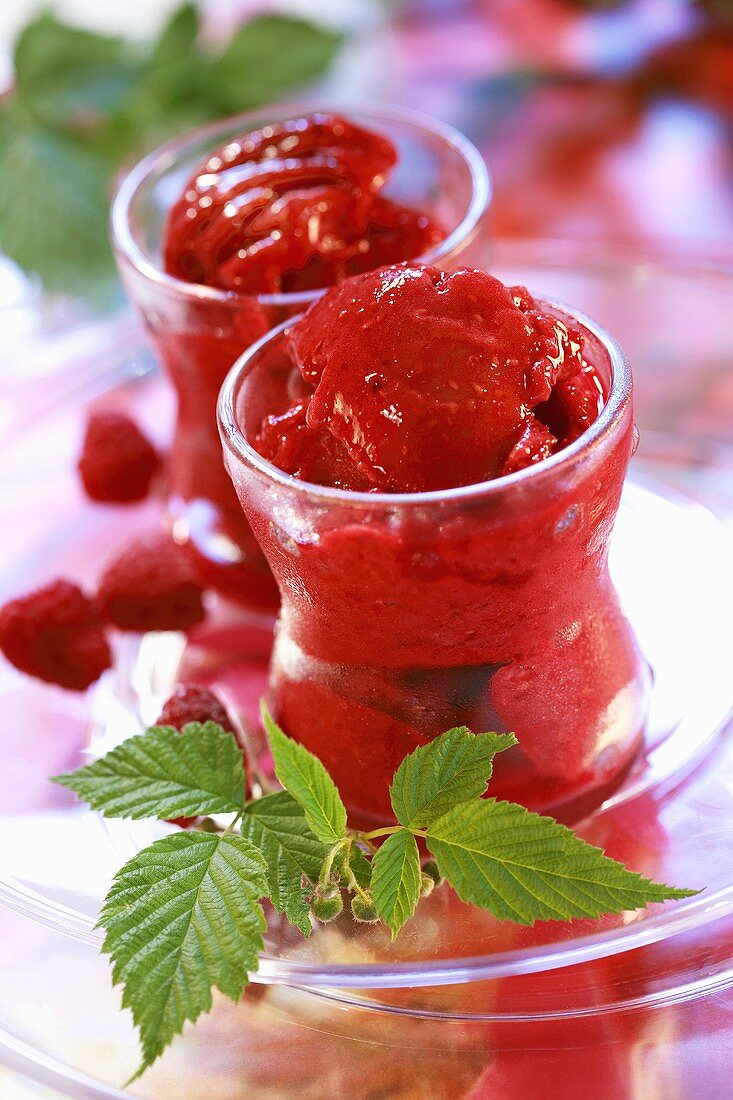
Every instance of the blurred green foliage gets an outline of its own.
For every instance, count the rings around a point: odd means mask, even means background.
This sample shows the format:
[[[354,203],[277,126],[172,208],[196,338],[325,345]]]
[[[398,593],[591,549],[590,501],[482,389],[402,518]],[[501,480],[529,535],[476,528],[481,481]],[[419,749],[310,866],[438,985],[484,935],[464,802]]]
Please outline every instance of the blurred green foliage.
[[[39,277],[48,291],[91,295],[110,282],[113,268],[107,233],[107,212],[115,178],[120,169],[164,140],[202,122],[265,104],[315,80],[328,70],[342,42],[339,34],[300,19],[274,15],[255,18],[244,24],[220,50],[209,49],[203,41],[197,5],[187,2],[173,14],[155,42],[142,51],[121,38],[103,35],[64,25],[48,12],[38,16],[19,34],[14,51],[15,85],[0,102],[0,249],[27,271]]]

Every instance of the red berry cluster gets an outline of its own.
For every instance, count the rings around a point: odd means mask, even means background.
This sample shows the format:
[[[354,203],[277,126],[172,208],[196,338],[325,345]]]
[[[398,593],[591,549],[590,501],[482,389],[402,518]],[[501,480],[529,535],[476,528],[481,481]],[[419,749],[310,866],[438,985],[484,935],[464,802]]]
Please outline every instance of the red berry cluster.
[[[231,717],[217,695],[207,688],[196,684],[178,684],[173,693],[164,705],[155,724],[169,726],[181,731],[186,724],[194,722],[201,723],[213,721],[229,732],[235,732]]]
[[[0,647],[9,661],[21,671],[72,690],[84,690],[110,666],[110,647],[102,623],[91,602],[76,584],[59,579],[27,595],[11,601],[0,610]]]
[[[78,585],[62,579],[56,580],[22,597],[9,601],[0,611],[0,649],[14,666],[25,673],[69,689],[84,690],[112,663],[105,625],[136,632],[178,630],[188,630],[204,618],[203,592],[195,577],[189,555],[164,532],[156,532],[130,543],[110,562],[99,581],[96,596],[87,597]]]
[[[130,541],[107,566],[99,581],[95,596],[87,596],[78,585],[60,578],[0,608],[0,649],[14,666],[25,673],[72,690],[84,690],[112,664],[107,626],[134,632],[188,630],[204,618],[203,591],[191,554],[161,531]],[[117,411],[98,411],[90,414],[77,467],[86,493],[94,501],[125,504],[144,499],[161,462],[153,446],[129,416]]]

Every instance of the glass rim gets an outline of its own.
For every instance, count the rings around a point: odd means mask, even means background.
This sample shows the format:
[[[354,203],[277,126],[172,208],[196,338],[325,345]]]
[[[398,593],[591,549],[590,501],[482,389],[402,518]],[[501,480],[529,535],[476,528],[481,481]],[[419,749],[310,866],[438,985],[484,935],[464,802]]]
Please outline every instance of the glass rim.
[[[241,301],[255,301],[266,307],[306,307],[321,296],[327,288],[289,293],[245,294],[182,280],[168,274],[137,243],[130,227],[130,210],[140,191],[151,176],[170,167],[188,147],[210,138],[214,147],[217,138],[234,129],[250,127],[255,120],[261,124],[265,116],[277,122],[297,114],[340,110],[346,117],[361,121],[397,121],[431,133],[455,150],[468,166],[472,183],[471,199],[462,219],[438,245],[417,257],[411,258],[411,262],[437,263],[473,232],[491,201],[493,188],[490,172],[476,146],[456,128],[427,114],[410,108],[372,101],[351,105],[324,104],[317,99],[290,100],[229,116],[201,126],[162,144],[135,164],[123,178],[113,199],[110,215],[110,232],[113,248],[128,260],[132,266],[149,280],[185,299],[200,302],[231,304]]]
[[[296,478],[262,457],[247,439],[237,421],[235,404],[239,386],[250,363],[263,349],[281,339],[283,335],[302,315],[290,318],[273,328],[241,354],[226,376],[217,400],[217,420],[223,444],[234,457],[270,481],[313,501],[318,500],[328,504],[367,508],[421,507],[459,501],[466,502],[498,496],[531,483],[534,487],[545,482],[562,469],[568,469],[598,447],[620,421],[631,398],[632,373],[628,359],[616,339],[591,317],[561,302],[536,297],[537,303],[578,323],[598,341],[608,355],[611,369],[611,383],[607,398],[596,420],[572,443],[537,464],[490,480],[453,488],[423,492],[395,493],[356,491],[321,485]]]

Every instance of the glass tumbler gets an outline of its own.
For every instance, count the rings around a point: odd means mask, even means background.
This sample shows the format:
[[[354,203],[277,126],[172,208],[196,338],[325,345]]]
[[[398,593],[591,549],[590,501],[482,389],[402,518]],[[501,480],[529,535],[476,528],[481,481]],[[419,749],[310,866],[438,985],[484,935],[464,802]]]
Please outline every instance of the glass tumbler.
[[[261,457],[249,441],[268,412],[272,394],[294,371],[284,325],[252,348],[234,367],[221,391],[219,417],[226,463],[244,512],[277,580],[282,600],[271,667],[271,704],[285,730],[317,754],[331,771],[355,819],[371,825],[390,817],[388,785],[403,756],[452,726],[514,731],[520,744],[498,757],[491,792],[572,820],[621,780],[640,746],[651,678],[607,570],[609,542],[635,437],[630,368],[618,345],[592,321],[546,302],[544,307],[583,330],[608,395],[597,421],[570,446],[540,464],[489,482],[445,491],[410,494],[359,493],[309,484],[283,473]]]
[[[322,291],[250,296],[181,281],[164,273],[161,258],[161,239],[167,213],[199,163],[215,148],[246,131],[313,111],[312,105],[291,103],[262,109],[210,125],[167,144],[140,162],[123,181],[112,208],[112,235],[117,260],[128,295],[139,313],[177,395],[177,418],[169,465],[169,509],[179,540],[190,543],[207,582],[229,596],[256,605],[276,605],[277,590],[224,469],[216,423],[216,399],[222,383],[237,356],[272,327],[306,308]],[[394,143],[399,159],[382,193],[431,215],[447,232],[444,241],[420,259],[444,267],[485,262],[490,184],[487,170],[477,150],[457,131],[425,116],[394,107],[362,107],[344,112],[358,125],[382,134]]]

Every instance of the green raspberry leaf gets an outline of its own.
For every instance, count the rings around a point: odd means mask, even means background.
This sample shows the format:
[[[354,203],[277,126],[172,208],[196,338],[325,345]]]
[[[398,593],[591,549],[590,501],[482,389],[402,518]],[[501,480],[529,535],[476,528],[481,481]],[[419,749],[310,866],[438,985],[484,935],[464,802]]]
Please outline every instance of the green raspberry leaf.
[[[577,917],[588,918],[640,908],[650,903],[693,896],[697,891],[678,889],[654,882],[628,869],[551,818],[535,814],[514,803],[490,799],[461,804],[428,826],[427,843],[442,873],[461,899],[493,912],[498,918],[529,925],[538,920],[569,920]]]
[[[170,727],[153,727],[145,733],[128,739],[100,759],[74,772],[56,777],[54,781],[73,791],[106,817],[167,819],[221,813],[238,813],[245,801],[245,777],[242,752],[234,737],[214,722],[186,724],[182,733]]]
[[[415,750],[403,760],[395,775],[390,791],[392,807],[399,823],[408,828],[424,828],[458,804],[480,796],[485,792],[491,775],[494,755],[517,744],[514,734],[484,733],[475,735],[466,727],[459,727],[447,731],[428,744]]]
[[[130,149],[144,152],[174,134],[221,114],[216,97],[212,102],[208,87],[210,67],[217,62],[200,43],[200,15],[197,7],[191,3],[186,3],[173,12],[141,67],[140,77],[126,103],[123,115],[119,121]]]
[[[223,54],[209,67],[206,92],[211,101],[215,101],[220,112],[225,113],[260,104],[268,99],[275,99],[320,77],[331,65],[343,41],[341,35],[311,22],[289,16],[272,14],[251,19],[235,33]]]
[[[345,806],[331,777],[319,759],[301,745],[289,738],[273,720],[264,704],[262,710],[263,719],[274,760],[277,778],[283,786],[305,811],[305,819],[310,829],[320,841],[330,846],[342,839],[345,835],[347,816]]]
[[[175,9],[162,29],[149,57],[148,64],[153,69],[188,60],[195,51],[200,28],[200,18],[198,6],[192,2],[185,2],[179,8]]]
[[[99,922],[106,932],[103,950],[111,956],[113,983],[124,985],[123,1006],[130,1008],[141,1039],[143,1061],[133,1080],[152,1064],[187,1021],[194,1021],[211,1007],[214,986],[233,1001],[239,1000],[249,973],[256,970],[266,922],[259,900],[267,890],[263,857],[247,840],[235,835],[216,836],[205,832],[182,832],[163,838],[140,852],[117,872],[104,904]]]
[[[111,169],[107,159],[69,136],[38,125],[20,105],[11,100],[0,106],[0,181],[0,249],[23,269],[40,277],[48,289],[72,293],[89,285],[108,286],[113,270],[112,254],[107,239],[107,182]],[[23,180],[22,186],[12,186],[14,181]]]
[[[130,41],[65,25],[48,12],[36,16],[19,34],[14,51],[15,83],[0,108],[0,249],[28,273],[37,275],[49,292],[85,295],[101,307],[115,302],[114,266],[108,240],[108,208],[118,171],[163,140],[202,122],[271,102],[325,74],[343,41],[339,35],[317,24],[285,16],[256,17],[237,30],[226,45],[217,47],[201,38],[198,8],[188,1],[173,13],[156,41],[146,48]]]
[[[264,856],[267,867],[268,895],[277,911],[285,914],[289,921],[298,927],[305,937],[309,937],[312,929],[303,883],[304,876],[313,883],[317,880],[328,849],[312,834],[306,823],[304,809],[285,791],[267,795],[248,804],[241,822],[241,832]]]
[[[406,921],[413,916],[420,894],[420,860],[415,836],[406,829],[400,829],[387,838],[374,857],[372,864],[371,888],[378,916],[389,926],[394,939]]]
[[[126,43],[121,38],[102,35],[61,23],[49,12],[42,12],[22,30],[15,44],[14,61],[17,94],[39,121],[67,126],[77,120],[89,123],[94,114],[108,115],[121,108],[139,73],[139,65],[129,52]]]

